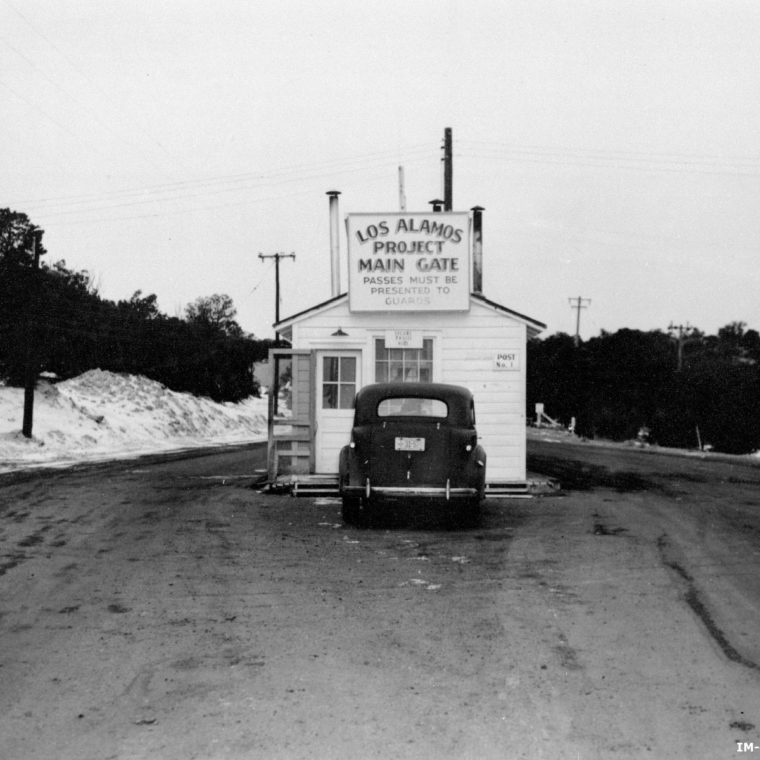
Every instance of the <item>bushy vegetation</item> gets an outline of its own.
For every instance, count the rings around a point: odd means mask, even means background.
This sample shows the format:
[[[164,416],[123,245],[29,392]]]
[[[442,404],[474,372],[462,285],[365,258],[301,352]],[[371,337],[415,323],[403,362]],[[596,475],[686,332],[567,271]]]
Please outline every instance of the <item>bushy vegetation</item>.
[[[12,385],[24,386],[26,366],[67,379],[93,368],[147,376],[174,390],[189,392],[219,401],[236,401],[258,392],[252,371],[253,362],[263,360],[274,342],[246,335],[235,320],[235,307],[227,295],[201,297],[187,307],[184,318],[166,316],[158,310],[156,296],[135,292],[129,300],[111,301],[101,298],[88,273],[69,270],[63,260],[34,267],[35,228],[25,214],[0,208],[0,379]],[[635,438],[642,426],[650,430],[650,440],[661,445],[688,448],[708,444],[720,452],[745,453],[760,449],[760,334],[737,321],[708,336],[693,328],[676,336],[664,331],[621,330],[576,343],[572,337],[562,333],[528,342],[527,415],[534,418],[536,401],[544,404],[548,414],[567,425],[574,417],[579,435],[624,440]],[[38,244],[38,254],[45,256],[44,244]]]
[[[572,336],[560,334],[530,341],[528,347],[528,417],[535,418],[535,402],[543,402],[548,415],[566,424],[576,417],[576,432],[587,437],[601,437],[617,440],[634,439],[642,427],[648,428],[651,442],[681,448],[694,448],[709,445],[716,450],[729,453],[747,453],[760,449],[760,335],[741,322],[734,322],[719,330],[716,336],[705,335],[695,328],[680,332],[622,330],[606,333],[576,346]]]
[[[0,208],[0,378],[11,385],[23,385],[27,363],[31,358],[34,370],[51,372],[65,380],[93,368],[147,376],[175,390],[206,396],[218,401],[236,401],[258,392],[251,364],[266,357],[272,341],[258,340],[244,333],[235,320],[235,307],[227,295],[201,297],[187,307],[184,318],[166,316],[158,310],[156,296],[135,292],[129,300],[111,301],[101,298],[88,273],[71,271],[62,260],[49,265],[43,258],[35,270],[33,250],[36,230],[26,215]],[[41,256],[46,252],[41,243],[38,251]]]

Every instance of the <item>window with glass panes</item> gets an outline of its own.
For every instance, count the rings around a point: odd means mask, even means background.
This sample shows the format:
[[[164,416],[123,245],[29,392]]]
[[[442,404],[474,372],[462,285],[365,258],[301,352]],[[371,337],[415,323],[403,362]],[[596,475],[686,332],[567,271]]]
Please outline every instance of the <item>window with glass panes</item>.
[[[323,358],[322,391],[322,409],[351,409],[356,391],[356,357],[326,356]]]
[[[432,382],[433,376],[433,339],[423,339],[423,347],[418,349],[406,348],[386,348],[384,339],[378,337],[375,341],[375,382]]]

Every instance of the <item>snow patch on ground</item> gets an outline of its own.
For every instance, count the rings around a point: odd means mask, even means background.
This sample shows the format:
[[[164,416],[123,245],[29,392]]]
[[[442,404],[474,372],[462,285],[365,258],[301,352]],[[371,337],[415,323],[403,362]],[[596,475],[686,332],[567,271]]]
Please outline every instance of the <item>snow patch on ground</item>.
[[[760,460],[760,450],[746,455],[737,455],[714,452],[710,446],[702,450],[696,449],[679,449],[641,443],[635,440],[616,442],[604,439],[588,439],[579,437],[563,428],[543,428],[527,427],[527,440],[539,440],[551,443],[575,443],[589,447],[638,449],[644,451],[650,449],[658,453],[671,454],[679,456],[729,460],[733,459],[743,459]]]
[[[22,388],[0,386],[0,472],[42,465],[62,465],[132,456],[147,453],[228,443],[240,443],[267,440],[267,398],[250,398],[238,403],[215,403],[209,399],[172,391],[161,384],[143,377],[118,374],[99,370],[91,370],[73,379],[55,384],[40,380],[36,389],[31,440],[22,435],[24,392]]]

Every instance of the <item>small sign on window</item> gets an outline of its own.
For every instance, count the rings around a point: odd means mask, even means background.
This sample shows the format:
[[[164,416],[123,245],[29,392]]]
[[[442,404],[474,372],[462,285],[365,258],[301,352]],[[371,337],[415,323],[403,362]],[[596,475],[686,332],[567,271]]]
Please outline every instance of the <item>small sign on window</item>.
[[[519,352],[515,351],[504,351],[502,352],[498,352],[495,356],[495,361],[494,365],[497,370],[520,370]]]
[[[394,329],[386,331],[385,338],[385,348],[408,348],[419,349],[423,347],[423,341],[422,332],[409,329]]]

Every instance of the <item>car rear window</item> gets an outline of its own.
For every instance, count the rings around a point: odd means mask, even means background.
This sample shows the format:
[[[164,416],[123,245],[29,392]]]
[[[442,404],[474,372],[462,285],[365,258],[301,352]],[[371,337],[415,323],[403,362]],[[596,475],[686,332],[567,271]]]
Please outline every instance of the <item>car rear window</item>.
[[[448,405],[440,399],[415,397],[395,397],[381,400],[377,410],[378,417],[396,417],[401,416],[428,417],[444,419],[448,416]]]

